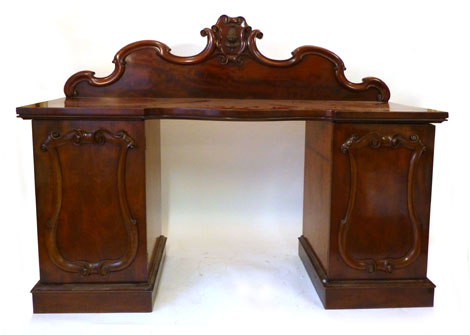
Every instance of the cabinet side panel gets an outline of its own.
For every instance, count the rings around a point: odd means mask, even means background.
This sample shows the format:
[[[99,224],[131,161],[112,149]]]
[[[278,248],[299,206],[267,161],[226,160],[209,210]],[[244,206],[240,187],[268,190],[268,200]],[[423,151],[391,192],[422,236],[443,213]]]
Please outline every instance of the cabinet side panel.
[[[329,271],[327,267],[329,255],[329,242],[331,195],[331,180],[332,158],[331,151],[333,123],[317,121],[306,121],[306,128],[305,157],[304,183],[304,199],[303,222],[303,235],[309,242],[326,272]]]
[[[147,219],[147,245],[148,261],[150,266],[152,252],[155,245],[156,238],[162,234],[161,217],[161,161],[160,138],[160,120],[145,120],[146,146],[145,172],[146,180],[146,197]]]

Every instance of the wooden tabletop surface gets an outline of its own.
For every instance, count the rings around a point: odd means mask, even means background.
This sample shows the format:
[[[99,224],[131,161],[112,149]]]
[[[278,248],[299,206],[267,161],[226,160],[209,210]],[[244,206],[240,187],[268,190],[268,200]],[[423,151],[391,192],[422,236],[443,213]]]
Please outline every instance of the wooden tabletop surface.
[[[330,101],[306,100],[233,99],[175,98],[121,98],[107,97],[105,98],[64,98],[23,106],[17,108],[18,116],[27,119],[68,119],[72,118],[113,119],[193,119],[216,120],[252,120],[256,121],[283,120],[313,120],[318,119],[351,121],[358,120],[380,120],[430,122],[444,122],[448,116],[446,112],[392,103],[369,101]]]

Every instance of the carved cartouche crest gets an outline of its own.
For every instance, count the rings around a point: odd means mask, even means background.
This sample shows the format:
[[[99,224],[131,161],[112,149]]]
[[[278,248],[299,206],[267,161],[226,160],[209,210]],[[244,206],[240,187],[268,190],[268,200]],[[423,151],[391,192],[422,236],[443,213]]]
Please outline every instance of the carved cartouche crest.
[[[246,48],[248,37],[252,31],[251,27],[247,25],[246,20],[242,17],[229,17],[226,15],[222,15],[211,29],[215,36],[216,47],[219,53],[218,57],[223,65],[232,62],[239,64],[243,61],[242,57],[240,56]]]

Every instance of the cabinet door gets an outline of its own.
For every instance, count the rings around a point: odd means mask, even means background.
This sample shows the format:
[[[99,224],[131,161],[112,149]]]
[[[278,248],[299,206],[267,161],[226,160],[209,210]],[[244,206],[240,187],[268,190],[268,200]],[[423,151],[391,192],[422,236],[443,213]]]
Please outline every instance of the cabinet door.
[[[90,282],[145,282],[147,277],[146,217],[145,208],[145,144],[144,123],[140,121],[49,121],[33,120],[33,131],[37,208],[38,234],[41,282],[45,283]]]
[[[330,241],[331,245],[328,274],[329,278],[349,279],[426,278],[426,273],[432,175],[432,167],[434,140],[434,125],[366,124],[353,124],[339,123],[335,125],[333,145],[332,199]]]

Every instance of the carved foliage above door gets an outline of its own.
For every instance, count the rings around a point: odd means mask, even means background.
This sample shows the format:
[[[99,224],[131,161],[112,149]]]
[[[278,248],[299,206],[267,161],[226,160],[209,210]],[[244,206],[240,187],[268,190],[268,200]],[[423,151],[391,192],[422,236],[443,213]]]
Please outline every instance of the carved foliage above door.
[[[350,166],[350,184],[349,199],[346,213],[340,224],[338,237],[340,257],[350,267],[357,270],[364,270],[370,273],[381,271],[390,273],[395,269],[403,268],[413,263],[419,255],[421,250],[422,228],[415,211],[414,200],[414,191],[417,165],[426,147],[417,135],[405,136],[401,134],[383,135],[377,132],[371,132],[363,136],[352,135],[341,145],[341,152],[348,155]],[[397,240],[404,241],[399,251],[395,250],[400,256],[373,255],[392,234]],[[370,249],[366,252],[357,250],[353,251],[354,240],[362,239],[362,244],[368,244]],[[372,162],[382,160],[380,167],[372,166]],[[381,172],[388,164],[391,168],[385,173]],[[375,181],[366,187],[360,183]],[[381,233],[370,236],[368,230]],[[398,177],[390,178],[392,170]],[[377,155],[373,160],[367,155]],[[366,226],[372,222],[375,226]],[[363,257],[356,257],[359,253]],[[362,195],[359,201],[358,194]]]
[[[46,221],[45,238],[47,252],[52,262],[63,271],[74,273],[79,273],[83,276],[98,274],[104,276],[110,272],[123,270],[129,266],[135,258],[138,247],[138,236],[136,220],[132,218],[128,204],[125,185],[127,152],[135,147],[135,141],[124,131],[120,131],[114,134],[107,130],[101,129],[91,132],[84,131],[80,129],[74,129],[62,135],[55,131],[51,132],[41,144],[41,150],[49,153],[51,164],[51,171],[53,190],[53,203],[51,217]],[[58,148],[66,145],[73,145],[77,146],[88,145],[100,146],[109,145],[118,146],[119,150],[117,165],[117,186],[120,215],[125,228],[128,244],[125,252],[121,257],[113,259],[103,259],[98,261],[72,260],[68,259],[62,254],[57,242],[57,233],[63,198],[63,173]],[[84,193],[83,197],[88,196]]]

